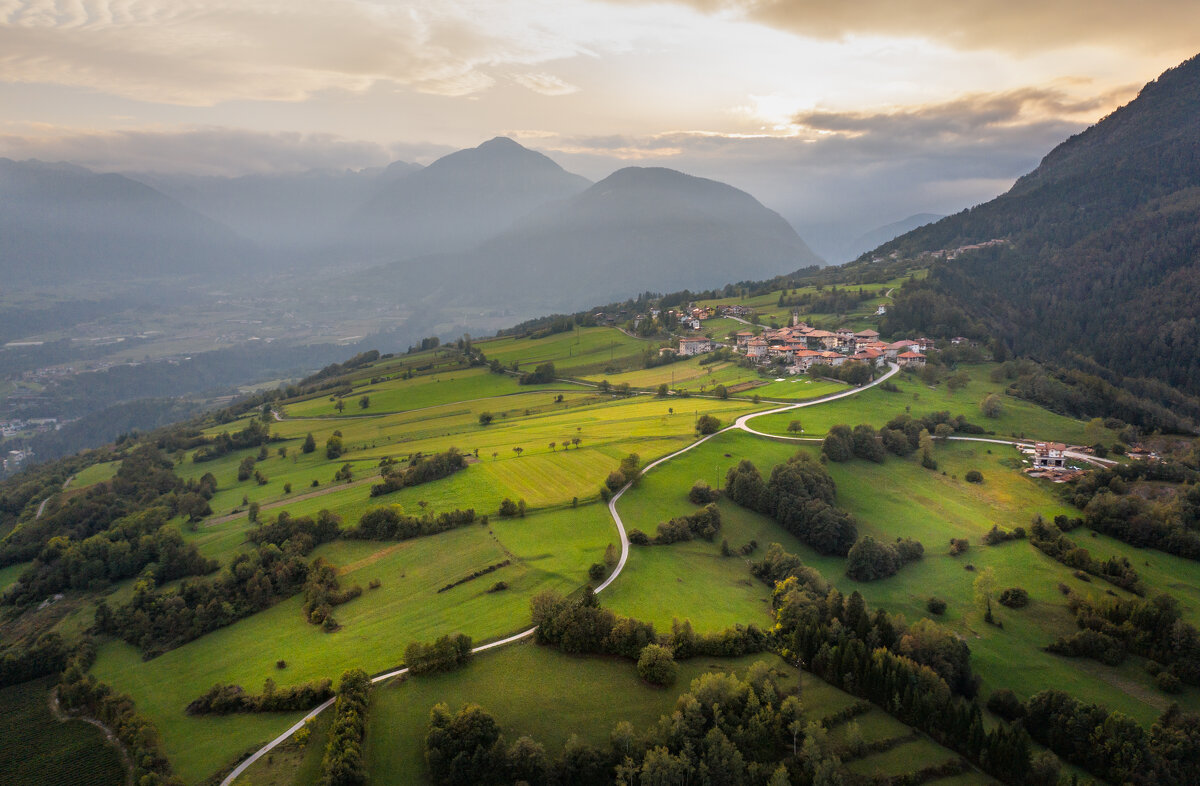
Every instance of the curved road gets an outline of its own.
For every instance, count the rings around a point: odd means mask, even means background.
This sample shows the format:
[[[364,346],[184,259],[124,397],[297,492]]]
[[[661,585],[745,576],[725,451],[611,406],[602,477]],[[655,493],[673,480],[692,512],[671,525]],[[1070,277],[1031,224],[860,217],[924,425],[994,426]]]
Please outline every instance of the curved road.
[[[769,434],[755,430],[748,425],[750,419],[812,406],[857,394],[882,382],[899,372],[899,366],[891,362],[889,371],[869,384],[816,399],[796,403],[739,417],[734,424],[697,440],[683,448],[660,458],[643,468],[637,476],[643,476],[654,468],[706,442],[719,434],[736,429],[771,439],[802,442],[815,442],[821,439],[814,437],[793,437]],[[220,786],[229,786],[248,768],[286,740],[334,703],[336,699],[332,698],[310,711],[305,717],[237,765],[221,782]],[[621,543],[620,558],[609,577],[594,590],[598,594],[615,581],[626,565],[629,553],[629,542],[624,524],[616,508],[617,501],[634,484],[631,480],[609,499],[608,509],[617,528]],[[536,632],[536,626],[499,640],[473,648],[473,655],[529,638]],[[1010,445],[1028,445],[1028,442],[966,437],[949,437],[956,440],[986,442]],[[400,668],[371,677],[372,684],[379,683],[407,673],[409,668]],[[1111,464],[1117,462],[1068,451],[1068,457],[1100,463]]]

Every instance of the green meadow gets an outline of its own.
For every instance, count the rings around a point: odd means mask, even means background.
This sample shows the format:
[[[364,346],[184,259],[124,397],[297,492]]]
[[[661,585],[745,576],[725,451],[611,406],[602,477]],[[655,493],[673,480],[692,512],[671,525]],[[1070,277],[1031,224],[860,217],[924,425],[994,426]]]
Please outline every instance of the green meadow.
[[[507,337],[474,342],[489,358],[524,371],[552,361],[558,375],[582,381],[522,387],[515,376],[469,366],[447,348],[378,360],[349,374],[340,414],[327,391],[283,401],[266,457],[253,465],[266,481],[237,480],[238,465],[260,448],[239,450],[205,463],[177,453],[176,473],[188,480],[212,473],[218,486],[206,521],[169,523],[206,555],[226,564],[250,545],[248,503],[259,503],[261,519],[331,510],[350,528],[371,508],[391,504],[413,515],[471,508],[489,521],[403,542],[334,541],[313,552],[337,567],[343,586],[362,585],[363,595],[333,610],[342,628],[329,634],[305,621],[299,595],[148,661],[123,641],[103,641],[93,672],[134,701],[157,728],[176,772],[188,783],[202,783],[295,722],[302,713],[189,717],[182,708],[216,683],[234,683],[256,692],[268,677],[285,686],[338,675],[356,666],[375,674],[400,664],[406,644],[460,631],[485,644],[529,627],[529,600],[541,590],[576,591],[619,534],[599,493],[605,478],[632,452],[645,464],[693,444],[697,418],[711,413],[726,427],[740,416],[845,390],[845,384],[802,377],[776,381],[728,362],[701,365],[698,358],[649,369],[639,368],[658,345],[610,328],[584,328],[537,339]],[[949,603],[940,621],[968,641],[984,692],[1008,686],[1023,697],[1056,686],[1149,723],[1174,699],[1188,708],[1200,707],[1200,690],[1169,697],[1158,690],[1136,657],[1116,668],[1049,655],[1042,648],[1075,626],[1060,585],[1083,595],[1126,594],[1098,580],[1084,581],[1022,540],[986,547],[981,539],[991,527],[1027,526],[1033,515],[1078,514],[1062,502],[1058,486],[1021,475],[1018,451],[1006,445],[952,441],[936,445],[937,471],[924,470],[914,458],[825,464],[838,486],[838,504],[856,515],[860,532],[888,541],[907,536],[923,542],[926,556],[888,579],[862,584],[847,579],[844,559],[819,555],[767,518],[721,499],[722,529],[714,542],[699,541],[632,548],[622,575],[600,595],[602,604],[668,631],[676,618],[709,633],[737,623],[770,626],[770,588],[753,578],[748,566],[777,541],[847,593],[859,590],[871,605],[920,620],[933,594]],[[695,675],[710,670],[743,670],[756,659],[770,659],[801,692],[812,719],[823,719],[854,699],[770,657],[687,661],[674,688],[660,691],[641,682],[629,662],[605,658],[573,658],[526,642],[482,655],[458,673],[389,682],[374,691],[367,750],[373,784],[412,783],[425,779],[421,748],[431,705],[478,702],[494,713],[510,739],[529,733],[557,753],[571,733],[599,745],[621,719],[644,728],[670,709]],[[1081,443],[1096,435],[1087,425],[1002,394],[1006,383],[991,381],[992,363],[964,366],[971,381],[955,393],[907,373],[893,377],[898,393],[871,388],[846,398],[752,419],[752,428],[784,437],[796,419],[807,437],[822,437],[835,423],[883,425],[895,415],[950,411],[997,433]],[[765,474],[800,449],[818,456],[819,447],[729,430],[651,470],[616,505],[625,525],[653,535],[659,523],[694,510],[686,494],[697,479],[720,488],[730,467],[748,458]],[[1128,556],[1148,587],[1177,596],[1187,620],[1200,625],[1200,565],[1077,529],[1070,536],[1097,557]],[[854,720],[865,741],[897,740],[887,751],[846,759],[846,770],[861,775],[898,776],[950,758],[952,753],[917,736],[876,708]],[[371,498],[384,459],[403,461],[454,447],[468,455],[468,467],[446,478]],[[241,783],[314,783],[319,773],[324,719],[304,751],[295,745],[277,750],[250,770]],[[1022,610],[994,608],[1003,628],[985,624],[973,582],[985,568],[994,571],[998,587],[1021,586],[1032,602]],[[58,630],[77,636],[90,625],[99,593],[70,593],[52,615]],[[81,470],[66,493],[109,479],[118,466],[113,461]],[[685,395],[615,395],[592,386],[602,381],[651,392],[664,383]],[[526,517],[500,519],[498,507],[504,498],[526,501]],[[978,403],[991,392],[1003,396],[1001,417],[983,418]],[[778,292],[743,302],[780,319]],[[106,589],[110,605],[130,599],[133,579]],[[0,568],[0,587],[10,586],[28,564]],[[442,592],[448,584],[507,560],[507,566]],[[206,430],[239,432],[257,412]],[[340,431],[344,453],[331,460],[324,447]],[[969,539],[967,554],[948,555],[951,537]],[[970,772],[939,783],[986,783],[987,779]],[[722,539],[735,551],[756,542],[750,555],[721,556]],[[719,383],[731,391],[728,399],[685,394],[710,393]],[[983,472],[983,484],[964,482],[971,469]],[[311,454],[300,450],[309,432],[318,446]],[[352,481],[333,479],[348,464]]]
[[[1046,654],[1041,648],[1076,628],[1059,588],[1060,583],[1085,596],[1110,590],[1129,596],[1097,579],[1087,583],[1022,540],[986,547],[981,538],[994,524],[1006,529],[1028,525],[1033,515],[1074,514],[1058,498],[1053,484],[1027,478],[1009,464],[1016,450],[1000,445],[946,443],[937,445],[938,471],[925,470],[913,459],[890,458],[881,465],[858,460],[826,465],[838,485],[838,504],[856,515],[860,532],[887,541],[907,536],[923,542],[926,557],[887,579],[862,584],[844,577],[844,559],[819,555],[766,518],[721,500],[723,528],[713,544],[701,540],[664,546],[633,547],[624,574],[604,595],[604,602],[621,613],[653,621],[659,629],[669,629],[672,620],[687,618],[700,630],[718,630],[736,622],[769,623],[769,589],[751,578],[746,557],[721,557],[719,539],[726,539],[734,550],[754,539],[760,546],[748,559],[760,559],[768,543],[779,542],[847,593],[858,589],[870,605],[906,615],[910,622],[929,615],[924,605],[933,594],[947,601],[950,607],[940,621],[960,633],[972,648],[972,662],[986,692],[1005,685],[1025,697],[1049,686],[1072,690],[1149,723],[1169,705],[1171,698],[1156,689],[1150,676],[1132,658],[1119,668]],[[750,458],[762,472],[801,449],[817,454],[819,446],[798,447],[730,431],[650,472],[617,503],[625,524],[653,534],[657,523],[693,510],[686,491],[700,478],[713,485],[738,461]],[[1159,552],[1141,550],[1080,529],[1071,536],[1098,557],[1129,556],[1148,586],[1166,589],[1179,598],[1188,621],[1200,622],[1200,565]],[[995,607],[1004,629],[985,624],[974,596],[974,579],[986,568],[994,569],[998,588],[1017,586],[1027,589],[1033,602],[1023,610]],[[949,538],[968,538],[971,550],[957,558],[948,555]],[[985,481],[977,486],[961,479],[970,468],[982,471]],[[1200,693],[1189,688],[1183,701],[1197,703]]]

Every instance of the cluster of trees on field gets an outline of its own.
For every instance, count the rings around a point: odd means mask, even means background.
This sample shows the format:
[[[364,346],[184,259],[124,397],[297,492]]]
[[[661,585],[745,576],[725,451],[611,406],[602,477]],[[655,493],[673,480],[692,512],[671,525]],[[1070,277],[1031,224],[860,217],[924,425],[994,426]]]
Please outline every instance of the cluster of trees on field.
[[[1169,692],[1178,692],[1180,682],[1200,686],[1200,630],[1182,619],[1179,601],[1163,592],[1151,598],[1126,599],[1105,597],[1097,601],[1072,594],[1067,605],[1075,615],[1080,631],[1056,640],[1047,649],[1058,654],[1096,659],[1115,666],[1123,661],[1128,652],[1150,660],[1160,687]]]
[[[264,681],[262,693],[255,695],[249,694],[239,685],[228,685],[216,684],[210,690],[187,705],[184,711],[190,715],[273,712],[306,710],[315,707],[333,696],[332,681],[328,678],[280,689],[270,677]]]
[[[745,459],[729,470],[726,479],[725,495],[735,503],[772,517],[793,534],[822,554],[845,556],[857,538],[857,528],[852,515],[834,507],[836,488],[832,478],[822,465],[805,453],[799,453],[774,467],[769,481],[765,481],[753,463]]]
[[[243,429],[232,434],[227,431],[222,432],[210,439],[192,455],[192,462],[197,463],[211,461],[238,450],[265,445],[274,440],[283,439],[279,437],[272,438],[268,425],[263,419],[257,417],[251,418]]]
[[[344,672],[341,678],[333,711],[333,719],[328,732],[328,740],[321,764],[321,786],[360,786],[366,782],[367,773],[363,753],[365,740],[370,682],[368,675],[361,668]]]
[[[551,362],[545,362],[537,366],[533,372],[526,372],[520,376],[518,382],[523,385],[547,384],[555,380],[555,365]]]
[[[1173,703],[1152,726],[1149,732],[1131,718],[1102,706],[1081,701],[1060,690],[1050,689],[1035,694],[1020,709],[1017,717],[1030,736],[1067,760],[1112,783],[1129,783],[1138,786],[1185,786],[1194,782],[1200,754],[1200,715],[1183,712]]]
[[[147,579],[135,583],[132,599],[113,610],[102,599],[97,607],[95,619],[99,631],[117,636],[142,650],[146,657],[152,657],[258,612],[300,591],[307,579],[309,566],[298,541],[290,541],[286,550],[272,543],[260,546],[253,552],[238,554],[218,576],[210,580],[184,580],[177,588],[157,589]]]
[[[897,538],[894,543],[879,542],[869,535],[864,535],[852,546],[847,555],[846,576],[858,581],[871,581],[891,576],[898,572],[903,566],[922,558],[924,553],[923,545],[919,542],[908,538]]]
[[[597,786],[618,783],[698,783],[725,784],[762,783],[774,786],[798,782],[826,783],[841,768],[836,756],[841,749],[818,722],[805,720],[801,699],[781,686],[777,673],[767,663],[757,662],[748,669],[744,679],[732,674],[703,674],[676,700],[676,711],[639,734],[630,722],[617,723],[606,745],[590,746],[573,737],[559,756],[551,759],[543,745],[524,735],[509,744],[495,719],[480,706],[468,703],[455,714],[443,703],[432,708],[426,742],[426,759],[433,782],[439,786],[459,786],[523,782],[535,786],[558,784]]]
[[[1068,496],[1072,503],[1084,511],[1084,524],[1090,528],[1135,546],[1153,548],[1189,559],[1200,561],[1200,473],[1188,466],[1170,461],[1155,461],[1123,464],[1108,468],[1092,470],[1073,484]],[[1132,491],[1132,485],[1140,481],[1180,484],[1167,501],[1148,501]]]
[[[675,621],[670,634],[658,635],[652,623],[622,616],[600,606],[593,592],[586,587],[579,597],[567,598],[550,590],[540,593],[531,600],[533,623],[538,626],[535,640],[570,654],[606,654],[637,660],[647,645],[654,644],[669,648],[676,659],[686,659],[698,656],[733,657],[764,651],[768,644],[767,635],[755,625],[738,625],[716,634],[696,634],[689,621]]]
[[[400,468],[395,464],[388,464],[383,467],[383,483],[372,485],[370,493],[372,497],[384,495],[409,487],[418,485],[447,477],[466,467],[466,458],[453,447],[444,452],[428,456],[416,454],[405,468]]]
[[[332,632],[340,628],[332,613],[332,608],[346,603],[362,595],[362,588],[359,584],[342,590],[336,568],[318,556],[311,564],[303,588],[304,603],[301,608],[309,624],[320,625],[327,632]]]
[[[692,514],[677,517],[657,525],[656,535],[653,539],[639,529],[631,529],[628,536],[630,542],[637,545],[668,545],[672,543],[690,541],[697,537],[712,542],[721,527],[721,515],[715,503],[710,502]]]
[[[396,506],[385,506],[371,509],[361,516],[357,526],[344,531],[343,536],[348,539],[373,540],[405,540],[421,536],[435,534],[472,523],[477,519],[474,509],[448,511],[436,515],[426,514],[419,516],[406,515]]]
[[[1145,595],[1145,590],[1135,569],[1127,558],[1114,556],[1104,561],[1093,558],[1088,550],[1078,546],[1061,531],[1059,524],[1069,524],[1065,516],[1057,517],[1055,523],[1046,522],[1039,514],[1033,520],[1029,535],[1030,543],[1048,556],[1077,571],[1096,576],[1115,585],[1140,595]],[[1077,524],[1079,519],[1069,522]]]
[[[460,633],[440,637],[432,643],[412,642],[405,648],[404,662],[412,674],[436,673],[455,670],[468,662],[472,653],[472,641],[470,637]]]
[[[987,434],[985,429],[968,421],[963,415],[951,416],[948,411],[939,411],[915,417],[905,414],[897,415],[878,431],[868,424],[860,424],[852,429],[849,425],[841,424],[832,426],[822,444],[822,453],[829,460],[839,462],[860,458],[878,463],[884,462],[888,453],[903,457],[921,450],[923,463],[937,465],[932,456],[932,438],[943,438],[956,434]]]
[[[117,520],[108,529],[77,542],[65,537],[52,537],[14,585],[7,590],[0,602],[6,605],[25,606],[65,590],[97,590],[115,582],[142,574],[150,576],[157,584],[188,576],[198,576],[214,572],[220,566],[217,561],[203,557],[193,544],[187,544],[176,529],[164,527],[170,515],[166,507],[153,507]]]

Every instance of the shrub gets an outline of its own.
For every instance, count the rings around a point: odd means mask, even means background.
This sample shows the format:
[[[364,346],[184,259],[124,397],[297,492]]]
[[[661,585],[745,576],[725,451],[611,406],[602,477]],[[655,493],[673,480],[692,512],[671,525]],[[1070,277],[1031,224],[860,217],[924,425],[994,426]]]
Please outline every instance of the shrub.
[[[614,492],[618,491],[626,482],[626,478],[624,474],[617,470],[615,470],[606,477],[605,484],[609,491]]]
[[[720,420],[711,414],[700,416],[696,423],[696,430],[698,434],[705,435],[713,434],[720,430],[721,426]]]
[[[606,570],[604,565],[600,563],[593,563],[590,567],[588,571],[589,578],[594,581],[598,581],[604,577]]]
[[[969,470],[965,475],[965,481],[972,483],[983,483],[983,476],[981,472],[977,470]]]
[[[1169,671],[1163,669],[1155,678],[1155,682],[1158,688],[1167,693],[1176,694],[1182,692],[1182,683],[1178,677]]]
[[[964,538],[951,538],[949,553],[952,556],[957,556],[966,552],[969,548],[969,541]]]
[[[697,480],[690,490],[688,495],[689,501],[697,505],[705,505],[717,501],[720,493],[713,489],[705,482],[701,480]]]
[[[508,583],[502,580],[498,581],[487,590],[488,593],[493,593],[501,591],[508,589]]]
[[[678,668],[671,649],[657,644],[649,644],[641,650],[637,664],[638,674],[646,681],[659,686],[668,686],[674,683],[677,676]]]
[[[1011,722],[1024,715],[1025,710],[1023,705],[1011,689],[1001,688],[994,691],[990,696],[987,702],[987,709],[1004,719]]]
[[[633,528],[626,534],[631,544],[642,546],[650,545],[650,539],[648,535],[639,529]]]
[[[999,602],[1006,607],[1017,609],[1026,607],[1029,602],[1029,597],[1028,593],[1025,589],[1018,587],[1012,587],[1004,590],[1000,593]]]
[[[935,597],[930,597],[927,602],[926,607],[929,612],[936,615],[941,615],[947,610],[947,603],[945,600]]]

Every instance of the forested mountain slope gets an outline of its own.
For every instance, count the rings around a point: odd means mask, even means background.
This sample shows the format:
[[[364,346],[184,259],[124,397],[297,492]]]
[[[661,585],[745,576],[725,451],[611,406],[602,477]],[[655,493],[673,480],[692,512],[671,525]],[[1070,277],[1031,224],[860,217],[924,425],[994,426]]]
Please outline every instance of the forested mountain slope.
[[[1194,395],[1200,393],[1200,58],[1192,58],[1145,86],[1137,98],[1087,130],[1065,141],[1001,197],[905,235],[879,248],[872,256],[951,249],[999,238],[1008,243],[961,254],[955,259],[934,264],[928,284],[903,293],[890,322],[890,328],[953,331],[972,321],[1004,339],[1015,352],[1066,362],[1075,352],[1124,377],[1152,377]],[[962,310],[958,318],[931,318],[931,309],[905,309],[904,297],[928,297],[930,288]]]

